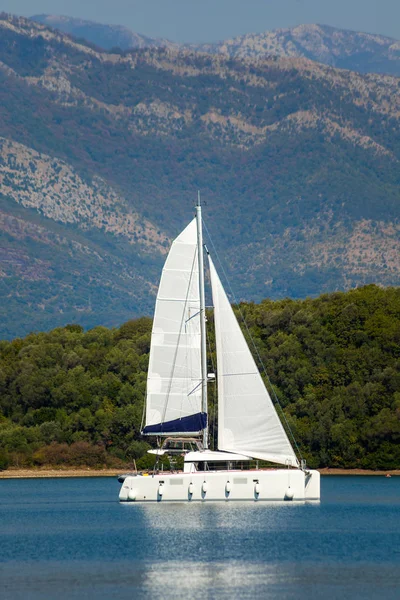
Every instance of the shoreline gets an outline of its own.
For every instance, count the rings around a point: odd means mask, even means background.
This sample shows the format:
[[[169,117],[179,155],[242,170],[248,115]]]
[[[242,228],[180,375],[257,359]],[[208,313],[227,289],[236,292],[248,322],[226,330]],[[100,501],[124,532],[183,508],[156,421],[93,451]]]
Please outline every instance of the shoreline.
[[[57,478],[88,477],[116,477],[125,471],[124,469],[117,470],[115,469],[90,469],[86,468],[56,469],[52,468],[42,469],[12,469],[0,471],[0,479],[10,479],[33,478]]]
[[[60,469],[49,468],[45,469],[11,469],[0,471],[0,479],[15,479],[38,478],[57,478],[88,477],[117,477],[121,474],[129,471],[129,468],[125,469],[96,469],[82,468]],[[384,476],[388,475],[393,476],[400,476],[400,470],[392,470],[394,469],[385,470],[347,469],[334,468],[323,468],[317,469],[322,476]]]
[[[358,468],[352,469],[330,468],[326,468],[316,469],[320,472],[321,476],[384,476],[388,475],[393,476],[400,476],[400,469],[377,470],[359,469]]]

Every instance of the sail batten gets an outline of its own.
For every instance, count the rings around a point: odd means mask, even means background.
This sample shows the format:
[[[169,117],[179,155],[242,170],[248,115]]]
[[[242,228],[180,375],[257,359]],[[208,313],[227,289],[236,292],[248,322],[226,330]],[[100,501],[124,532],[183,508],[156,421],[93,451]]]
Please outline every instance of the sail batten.
[[[157,297],[153,324],[147,382],[145,434],[154,435],[201,431],[205,418],[201,410],[201,377],[200,300],[197,249],[197,238],[196,219],[195,218],[174,241],[172,245],[163,269]]]
[[[248,455],[251,457],[276,463],[298,466],[298,461],[259,372],[210,257],[210,270],[213,299],[216,337],[218,388],[218,450]]]

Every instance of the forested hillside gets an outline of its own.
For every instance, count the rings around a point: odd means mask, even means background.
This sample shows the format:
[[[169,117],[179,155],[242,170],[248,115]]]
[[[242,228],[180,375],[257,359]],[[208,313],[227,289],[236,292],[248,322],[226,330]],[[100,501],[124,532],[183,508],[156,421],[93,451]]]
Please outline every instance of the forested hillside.
[[[400,468],[400,288],[381,288],[371,285],[349,292],[324,295],[316,299],[298,300],[264,301],[260,304],[241,304],[241,309],[301,450],[311,466],[382,468]],[[80,326],[72,325],[46,333],[32,334],[23,339],[0,342],[0,466],[79,465],[122,465],[136,459],[141,466],[149,465],[150,456],[145,454],[147,444],[139,436],[143,408],[151,326],[151,319],[142,318],[111,330],[99,327],[85,333]],[[214,387],[210,386],[211,433],[216,440],[217,425],[214,407]],[[211,313],[209,366],[215,363]]]
[[[206,202],[204,218],[224,261],[239,299],[258,301],[265,297],[303,297],[373,282],[383,285],[400,285],[400,126],[400,91],[398,78],[373,74],[364,75],[335,69],[301,58],[233,59],[227,56],[199,54],[190,50],[152,49],[112,53],[102,52],[33,21],[2,14],[0,18],[0,186],[0,231],[4,240],[0,245],[0,338],[9,338],[75,321],[88,328],[97,325],[117,326],[132,317],[151,313],[162,261],[169,244],[191,218],[198,188]]]

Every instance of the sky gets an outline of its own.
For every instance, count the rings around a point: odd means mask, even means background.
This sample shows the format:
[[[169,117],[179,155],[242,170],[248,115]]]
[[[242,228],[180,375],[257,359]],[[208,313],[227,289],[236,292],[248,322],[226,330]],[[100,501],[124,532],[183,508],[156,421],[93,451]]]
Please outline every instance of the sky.
[[[400,0],[0,0],[0,11],[26,16],[42,13],[64,15],[97,21],[103,23],[123,25],[137,32],[153,37],[162,37],[181,42],[208,42],[224,39],[251,32],[256,33],[277,28],[294,26],[305,23],[329,24],[336,27],[381,34],[400,39]]]

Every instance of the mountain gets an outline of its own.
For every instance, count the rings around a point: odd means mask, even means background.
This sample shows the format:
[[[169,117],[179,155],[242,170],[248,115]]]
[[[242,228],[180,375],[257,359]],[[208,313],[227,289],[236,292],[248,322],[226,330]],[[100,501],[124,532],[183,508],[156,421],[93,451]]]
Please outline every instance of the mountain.
[[[248,34],[214,44],[204,44],[196,46],[197,50],[206,52],[226,54],[234,58],[261,58],[273,55],[284,57],[303,57],[323,63],[334,67],[353,70],[365,73],[371,72],[384,73],[400,76],[400,41],[385,36],[344,30],[324,25],[311,24],[302,25],[289,29],[280,29],[257,34]]]
[[[136,33],[129,29],[123,26],[102,24],[88,20],[84,20],[65,16],[42,14],[31,16],[32,20],[71,35],[78,39],[85,40],[95,45],[100,48],[107,50],[114,48],[119,48],[122,50],[137,48],[154,47],[174,47],[178,45],[165,39],[156,39]]]
[[[302,297],[374,282],[386,286],[400,283],[400,174],[400,83],[395,77],[338,70],[303,58],[233,59],[223,55],[206,55],[186,49],[145,49],[121,53],[104,53],[36,22],[3,14],[0,18],[0,182],[1,188],[0,209],[0,337],[10,337],[71,322],[114,326],[133,316],[151,313],[161,266],[170,242],[191,218],[198,188],[202,190],[205,223],[239,299],[259,300],[265,297]]]
[[[237,58],[267,58],[271,56],[308,58],[334,67],[358,71],[363,73],[374,72],[391,74],[400,77],[400,41],[381,35],[344,30],[324,25],[306,24],[292,28],[273,30],[258,34],[248,34],[214,43],[180,45],[180,47],[202,52],[224,54]],[[178,48],[179,44],[163,39],[156,39],[138,34],[125,27],[112,25],[105,25],[64,16],[50,15],[33,15],[33,20],[90,42],[109,51],[112,47],[121,49],[161,47]]]

